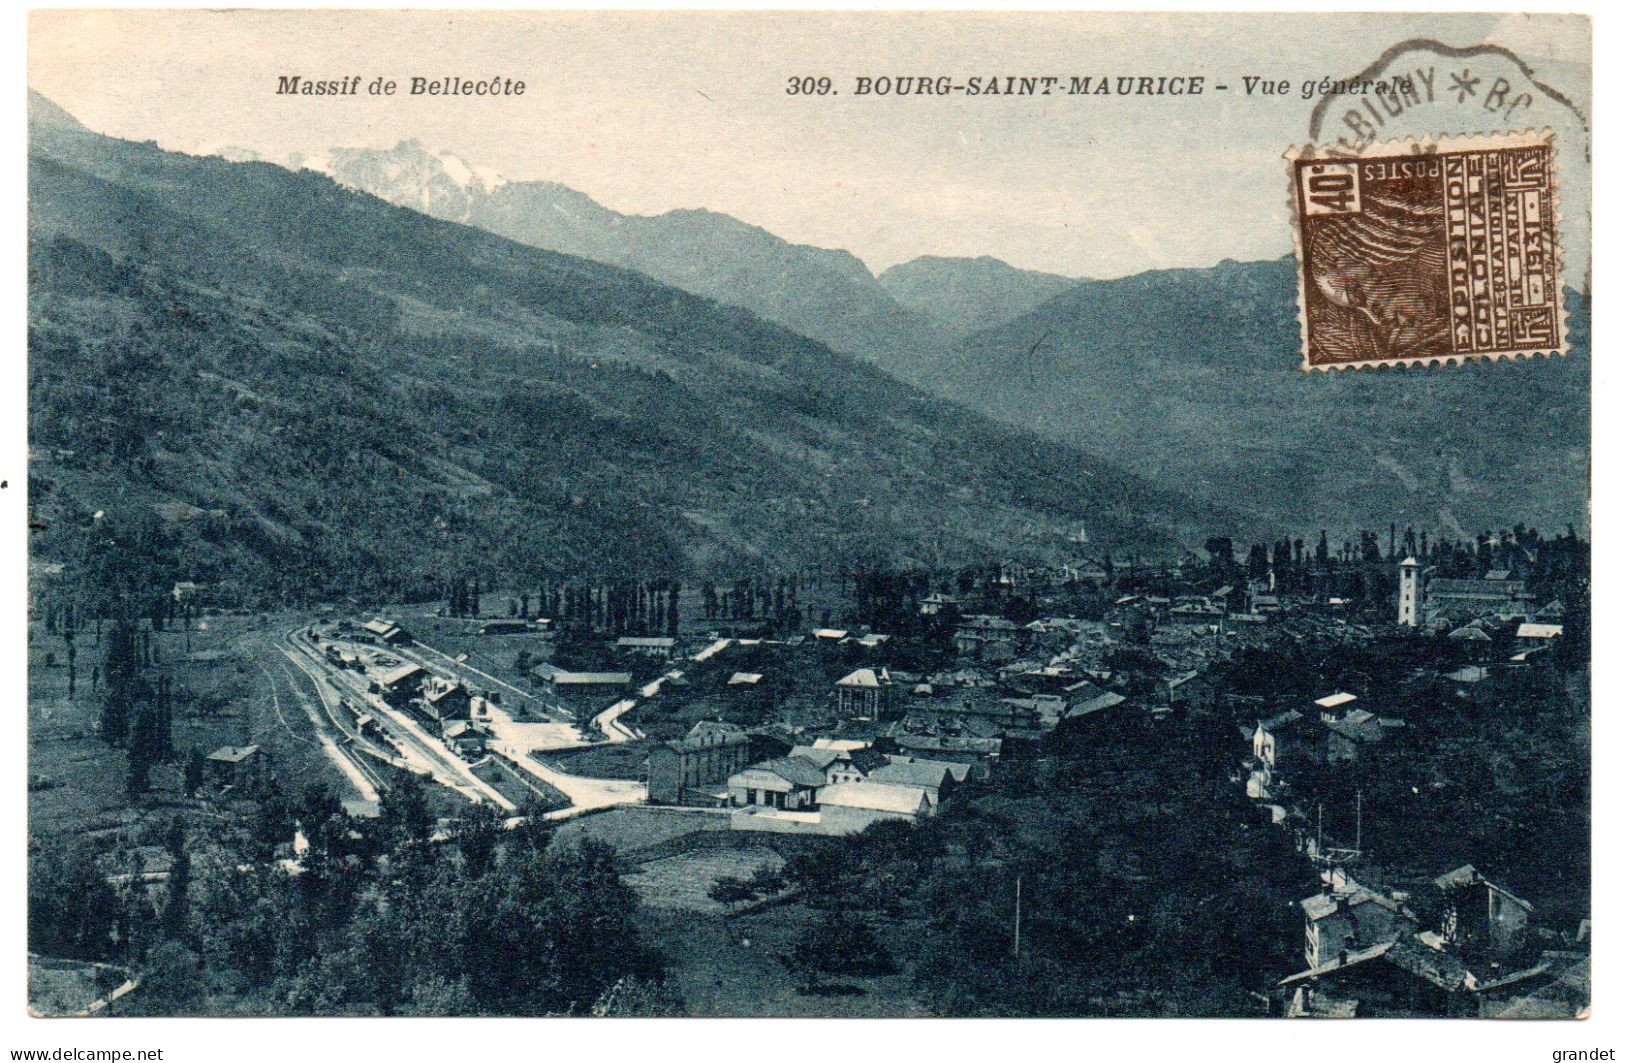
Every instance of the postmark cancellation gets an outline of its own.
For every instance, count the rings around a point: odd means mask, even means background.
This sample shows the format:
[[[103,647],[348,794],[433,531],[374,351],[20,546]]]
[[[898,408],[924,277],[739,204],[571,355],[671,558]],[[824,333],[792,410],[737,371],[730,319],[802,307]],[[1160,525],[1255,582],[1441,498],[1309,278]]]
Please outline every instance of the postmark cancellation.
[[[1297,245],[1304,370],[1410,365],[1566,353],[1554,154],[1551,131],[1393,141],[1362,147],[1298,148],[1288,152]]]

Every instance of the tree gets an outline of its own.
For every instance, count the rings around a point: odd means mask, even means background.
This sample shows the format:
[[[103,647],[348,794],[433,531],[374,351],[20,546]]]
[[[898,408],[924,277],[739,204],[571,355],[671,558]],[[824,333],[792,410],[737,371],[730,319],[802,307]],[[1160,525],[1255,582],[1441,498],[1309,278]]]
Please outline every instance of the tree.
[[[431,975],[412,983],[409,998],[399,1010],[399,1014],[410,1016],[439,1017],[476,1015],[480,1013],[479,1003],[472,993],[466,979],[449,980],[439,975]]]
[[[171,822],[166,834],[165,846],[171,858],[171,869],[166,885],[165,899],[160,918],[160,931],[166,938],[179,939],[184,935],[188,922],[192,865],[187,845],[184,824],[178,816]]]
[[[483,802],[464,808],[453,822],[451,833],[463,857],[466,873],[474,877],[482,876],[493,866],[498,842],[502,833],[502,817],[493,805]]]
[[[28,856],[28,946],[31,951],[50,956],[94,960],[110,958],[119,902],[96,858],[96,851],[86,844],[55,840],[31,843]]]
[[[596,1017],[681,1017],[688,1013],[682,998],[671,984],[665,980],[636,975],[630,975],[617,981],[594,1003],[590,1013]]]
[[[739,876],[724,875],[717,878],[708,889],[707,894],[712,900],[730,907],[750,902],[757,897],[758,892],[749,879]]]
[[[490,1002],[494,1011],[511,1014],[584,1011],[625,973],[652,970],[652,960],[639,940],[632,918],[637,909],[637,897],[621,880],[613,848],[590,839],[543,853],[528,849],[508,855],[484,904],[471,915],[471,939],[478,944],[467,965],[477,999]]]
[[[205,773],[205,758],[200,750],[193,748],[188,755],[184,770],[183,781],[184,792],[189,796],[193,796],[203,785]]]
[[[136,797],[146,793],[150,787],[151,760],[143,753],[132,749],[127,755],[127,767],[125,779],[125,789],[127,796]]]
[[[764,863],[757,866],[748,879],[748,885],[757,896],[771,896],[782,892],[786,886],[786,879],[781,869],[770,863]]]
[[[160,692],[154,698],[142,700],[136,703],[132,722],[129,728],[127,749],[128,763],[127,790],[132,796],[143,793],[148,789],[151,768],[167,754],[170,744],[166,704],[167,695]],[[142,695],[150,693],[143,681],[140,685]],[[167,681],[160,681],[159,691],[167,690]]]
[[[896,966],[867,922],[849,913],[837,912],[816,928],[809,930],[803,948],[812,950],[818,958],[821,969],[833,974],[862,975],[876,975],[890,973]]]
[[[138,660],[134,625],[121,619],[109,629],[106,641],[103,676],[106,680],[101,715],[101,732],[103,740],[114,746],[125,742],[136,702],[140,667]]]
[[[380,808],[380,821],[386,832],[394,841],[426,841],[431,834],[435,819],[429,808],[423,781],[415,775],[401,773],[399,781],[384,792]]]
[[[137,1015],[168,1016],[195,1014],[201,1010],[206,996],[206,983],[196,954],[177,942],[168,941],[155,946],[138,970],[139,989],[128,998],[131,1002],[125,1013]]]

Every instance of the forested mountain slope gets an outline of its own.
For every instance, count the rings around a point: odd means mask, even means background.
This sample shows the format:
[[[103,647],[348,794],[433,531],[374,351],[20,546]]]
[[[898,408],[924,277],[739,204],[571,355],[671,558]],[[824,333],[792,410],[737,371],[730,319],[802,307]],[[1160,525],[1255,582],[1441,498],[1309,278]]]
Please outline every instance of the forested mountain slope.
[[[296,598],[407,593],[464,570],[592,578],[734,570],[741,565],[949,563],[992,556],[1052,554],[1079,523],[1100,543],[1164,548],[1228,526],[1225,519],[1071,447],[1047,443],[901,385],[872,367],[758,318],[618,268],[539,250],[384,203],[309,172],[181,155],[89,133],[36,99],[30,113],[30,427],[35,558],[72,561],[98,510],[140,527],[159,573]]]

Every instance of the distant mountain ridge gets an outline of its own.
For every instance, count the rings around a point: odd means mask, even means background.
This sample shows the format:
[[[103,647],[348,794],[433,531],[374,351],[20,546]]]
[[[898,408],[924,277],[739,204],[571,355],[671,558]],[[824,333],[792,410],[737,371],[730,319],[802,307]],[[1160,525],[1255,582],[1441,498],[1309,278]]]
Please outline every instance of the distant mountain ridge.
[[[1078,283],[1077,279],[1050,273],[1019,269],[993,257],[955,258],[923,256],[885,270],[878,278],[880,285],[902,305],[934,321],[951,335],[957,337],[1014,320]]]
[[[36,129],[54,132],[89,132],[79,121],[53,101],[30,90],[27,96],[27,119],[31,133]]]
[[[603,206],[585,194],[550,180],[508,181],[449,152],[432,150],[413,139],[389,149],[338,149],[290,158],[283,164],[328,174],[341,184],[443,219],[469,224],[526,244],[629,268],[694,293],[742,307],[845,352],[873,358],[894,358],[899,351],[928,351],[972,328],[997,324],[1025,310],[1055,291],[1053,275],[1018,270],[994,259],[930,259],[893,268],[879,278],[848,251],[795,244],[732,216],[704,209],[680,209],[653,216],[623,214]],[[956,305],[956,292],[963,292],[965,306]]]
[[[1588,522],[1590,300],[1568,292],[1571,353],[1563,358],[1486,362],[1398,371],[1351,371],[1312,375],[1301,372],[1294,259],[1223,263],[1209,269],[1161,270],[1115,280],[1079,282],[1026,314],[924,357],[901,356],[878,363],[901,378],[1010,423],[1107,455],[1157,483],[1252,512],[1265,524],[1300,530],[1411,523],[1459,538],[1518,520],[1554,527]]]
[[[1073,448],[1048,443],[902,385],[870,366],[752,315],[613,266],[536,249],[387,203],[308,171],[178,154],[90,133],[40,105],[30,131],[30,494],[35,558],[81,558],[92,512],[148,514],[154,573],[250,588],[274,600],[409,594],[461,570],[601,579],[735,573],[756,568],[947,565],[1006,556],[1055,559],[1073,550],[1065,537],[1083,525],[1099,545],[1171,551],[1235,522]]]

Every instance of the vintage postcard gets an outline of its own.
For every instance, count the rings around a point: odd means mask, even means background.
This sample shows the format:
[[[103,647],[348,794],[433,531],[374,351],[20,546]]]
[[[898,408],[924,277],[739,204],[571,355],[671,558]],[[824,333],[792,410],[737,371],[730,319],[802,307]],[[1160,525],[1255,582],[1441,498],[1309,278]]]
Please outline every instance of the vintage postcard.
[[[1554,15],[204,10],[38,10],[28,34],[27,1008],[36,1016],[651,1016],[1577,1019],[1591,1013],[1590,408],[1592,39],[1587,17]]]

